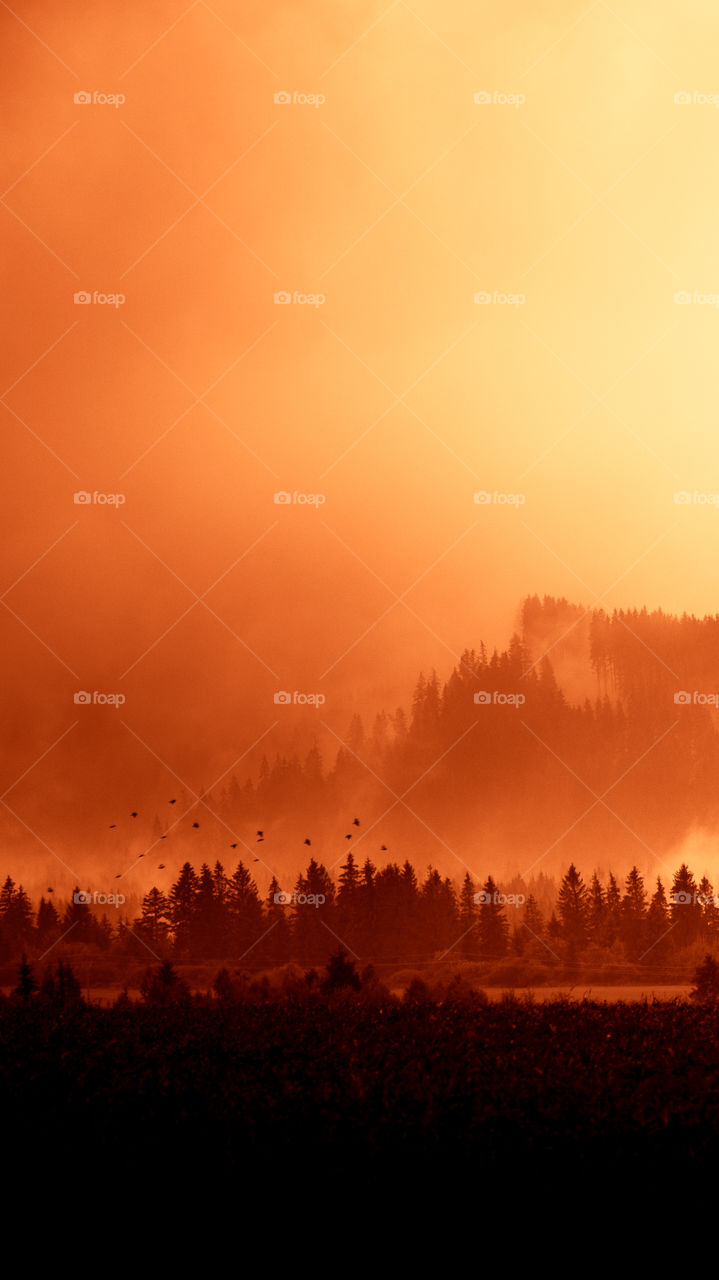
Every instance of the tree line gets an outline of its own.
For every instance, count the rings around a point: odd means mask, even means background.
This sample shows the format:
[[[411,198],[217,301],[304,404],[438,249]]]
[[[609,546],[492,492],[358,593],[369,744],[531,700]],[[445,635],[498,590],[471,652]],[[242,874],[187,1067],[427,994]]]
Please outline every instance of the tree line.
[[[659,876],[650,888],[635,865],[622,883],[610,872],[604,884],[595,872],[587,882],[572,863],[551,898],[548,878],[525,885],[519,880],[502,886],[489,874],[482,883],[467,872],[458,884],[431,867],[421,881],[409,860],[377,868],[368,857],[361,866],[349,852],[336,879],[313,857],[288,891],[273,877],[264,900],[242,860],[230,875],[219,862],[196,869],[187,861],[167,893],[155,886],[144,897],[138,917],[112,920],[92,907],[89,894],[76,889],[61,910],[43,896],[35,910],[25,890],[8,876],[0,891],[0,960],[16,959],[22,952],[41,957],[60,942],[123,955],[149,952],[159,959],[202,960],[225,957],[249,967],[321,962],[336,943],[367,962],[496,961],[511,955],[544,963],[606,960],[658,966],[684,949],[700,943],[719,947],[719,906],[707,877],[697,880],[686,863],[675,872],[667,889]]]

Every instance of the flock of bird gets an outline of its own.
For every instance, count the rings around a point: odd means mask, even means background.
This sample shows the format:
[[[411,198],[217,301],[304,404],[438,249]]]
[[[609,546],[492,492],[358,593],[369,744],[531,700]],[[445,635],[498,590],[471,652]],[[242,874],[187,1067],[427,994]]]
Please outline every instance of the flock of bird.
[[[256,843],[263,843],[265,838],[263,830],[257,830],[256,835]],[[353,826],[357,827],[361,826],[359,818],[355,817],[352,822]],[[135,820],[139,815],[137,811],[132,811],[129,816]],[[159,863],[157,869],[162,870],[166,869],[166,863]],[[200,823],[195,820],[192,825],[194,829],[199,829]],[[305,838],[303,843],[307,846],[311,846],[311,839]],[[116,829],[117,823],[110,823],[108,829]],[[239,842],[230,843],[230,848],[236,849]],[[352,832],[345,835],[347,841],[352,840]],[[383,844],[380,846],[382,852],[387,852],[387,846]],[[48,887],[47,892],[51,894],[54,893],[54,887]],[[121,879],[125,873],[118,873],[114,878]],[[138,854],[138,860],[145,857],[146,853]],[[171,799],[168,804],[173,805],[176,803],[176,799]],[[252,859],[256,863],[260,861],[259,856]],[[160,838],[164,840],[167,838],[167,834],[163,834]]]
[[[257,830],[256,837],[256,843],[263,843],[265,838],[263,830]],[[358,827],[361,825],[359,820],[356,816],[352,822],[353,826]],[[137,811],[132,811],[129,816],[134,820],[139,816]],[[166,869],[166,863],[159,863],[157,869],[162,870]],[[200,823],[195,820],[192,825],[194,829],[199,829]],[[311,840],[305,837],[304,844],[311,847]],[[230,848],[235,849],[238,847],[238,842],[230,843]],[[352,840],[352,832],[345,835],[347,841]],[[117,824],[113,822],[109,825],[109,829],[116,829]],[[114,878],[121,879],[125,873],[118,873]],[[176,804],[176,798],[168,800],[170,805]],[[381,848],[382,853],[387,851],[387,846],[383,844]],[[145,857],[146,853],[138,854],[138,860]],[[54,888],[48,887],[48,893],[54,893]],[[252,859],[256,863],[260,861],[259,856]],[[164,840],[167,838],[167,834],[163,834],[160,838]]]

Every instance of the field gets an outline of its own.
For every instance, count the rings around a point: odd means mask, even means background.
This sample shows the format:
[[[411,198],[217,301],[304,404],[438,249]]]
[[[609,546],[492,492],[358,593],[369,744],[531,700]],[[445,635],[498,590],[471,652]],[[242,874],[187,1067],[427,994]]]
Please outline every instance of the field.
[[[268,1176],[274,1170],[298,1178],[319,1164],[327,1177],[358,1177],[380,1187],[393,1177],[460,1179],[469,1168],[484,1183],[510,1177],[514,1186],[556,1174],[580,1185],[605,1178],[640,1179],[646,1188],[668,1176],[682,1180],[711,1173],[719,1156],[719,1016],[713,1007],[675,1001],[606,1004],[558,1000],[534,1004],[524,1000],[419,1002],[316,997],[229,1006],[197,1000],[162,1010],[133,1004],[55,1012],[5,1003],[0,1021],[0,1087],[5,1113],[5,1156],[17,1168],[41,1150],[64,1153],[64,1161],[134,1174],[140,1169],[211,1169],[218,1175]]]

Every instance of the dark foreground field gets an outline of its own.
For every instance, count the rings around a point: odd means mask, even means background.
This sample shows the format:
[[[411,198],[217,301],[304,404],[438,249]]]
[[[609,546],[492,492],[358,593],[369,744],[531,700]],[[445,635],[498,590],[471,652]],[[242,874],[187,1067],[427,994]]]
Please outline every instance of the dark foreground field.
[[[296,1179],[320,1167],[328,1178],[359,1177],[368,1185],[408,1175],[475,1179],[484,1186],[545,1186],[554,1176],[571,1183],[630,1177],[646,1184],[712,1174],[719,1158],[719,1017],[713,1007],[682,1004],[502,1003],[479,1006],[320,1000],[225,1007],[200,1003],[161,1010],[136,1005],[107,1009],[87,1007],[56,1015],[35,1007],[6,1007],[0,1020],[0,1077],[5,1167],[39,1169],[50,1156],[54,1164],[146,1176],[185,1170],[240,1174],[258,1186],[281,1175]]]

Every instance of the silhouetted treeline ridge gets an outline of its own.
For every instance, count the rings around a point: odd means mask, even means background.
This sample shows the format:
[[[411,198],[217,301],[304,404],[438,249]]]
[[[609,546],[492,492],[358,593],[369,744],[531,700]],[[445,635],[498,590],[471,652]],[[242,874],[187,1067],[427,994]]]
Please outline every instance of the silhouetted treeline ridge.
[[[313,857],[290,889],[273,879],[263,900],[247,867],[241,861],[230,875],[220,863],[196,869],[186,862],[168,893],[154,886],[145,896],[138,916],[129,920],[117,911],[115,923],[93,911],[90,893],[77,889],[61,912],[43,898],[35,911],[25,891],[8,876],[0,892],[0,959],[47,956],[56,945],[123,955],[198,961],[221,957],[251,967],[322,962],[336,943],[364,962],[496,961],[511,957],[546,966],[569,963],[662,966],[672,957],[699,947],[719,948],[719,900],[706,876],[698,880],[684,863],[666,888],[660,877],[649,886],[635,866],[622,882],[611,872],[603,883],[595,872],[587,882],[572,863],[553,894],[546,876],[526,886],[521,880],[500,887],[491,875],[478,882],[467,872],[457,884],[430,867],[421,881],[411,863],[390,863],[379,869],[367,858],[361,866],[350,852],[335,878]]]

